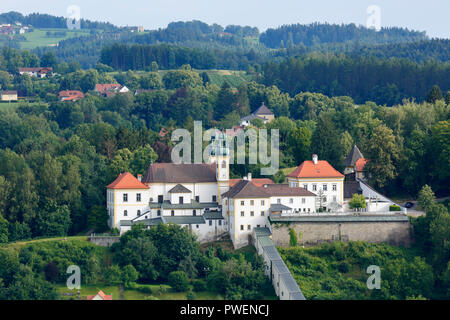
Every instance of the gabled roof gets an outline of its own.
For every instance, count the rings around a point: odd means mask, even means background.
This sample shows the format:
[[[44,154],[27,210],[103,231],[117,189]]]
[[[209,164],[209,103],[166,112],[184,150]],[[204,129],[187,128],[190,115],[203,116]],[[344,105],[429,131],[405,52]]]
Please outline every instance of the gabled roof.
[[[330,165],[327,161],[323,160],[319,160],[315,165],[313,161],[305,161],[286,177],[301,178],[342,178],[345,176],[339,172]]]
[[[122,88],[122,85],[118,84],[96,84],[95,86],[95,90],[101,93],[105,94],[109,91]]]
[[[155,163],[150,165],[143,180],[144,183],[189,183],[212,182],[216,182],[216,163],[208,164],[184,164],[162,163]]]
[[[268,193],[272,196],[311,196],[315,197],[317,195],[301,187],[291,187],[287,184],[267,184],[265,187]]]
[[[232,187],[229,191],[226,192],[221,196],[229,198],[266,198],[270,197],[265,188],[256,186],[248,180],[241,180]]]
[[[356,144],[355,144],[350,152],[347,157],[345,161],[345,165],[349,167],[355,165],[356,161],[364,157],[360,151]]]
[[[117,179],[109,185],[108,184],[107,189],[149,189],[149,187],[143,183],[141,182],[130,173],[129,172],[125,172],[125,173],[119,175]]]
[[[252,178],[251,182],[255,185],[259,187],[266,185],[272,184],[276,183],[274,181],[268,178]],[[242,180],[243,179],[230,179],[229,182],[229,186],[232,187]]]
[[[264,105],[264,102],[253,114],[258,116],[267,115],[274,115],[274,113]]]
[[[177,184],[176,186],[169,191],[169,193],[191,193],[191,190],[187,189],[187,188],[180,184]]]
[[[112,300],[112,295],[107,295],[101,290],[95,295],[89,295],[87,296],[87,300],[93,300],[97,295],[103,300]]]

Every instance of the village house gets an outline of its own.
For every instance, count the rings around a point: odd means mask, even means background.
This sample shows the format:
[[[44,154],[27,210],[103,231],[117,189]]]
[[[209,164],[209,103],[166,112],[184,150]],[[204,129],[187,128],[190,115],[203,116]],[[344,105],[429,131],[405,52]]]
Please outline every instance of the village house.
[[[83,99],[85,96],[83,92],[75,90],[66,90],[64,91],[60,91],[59,94],[59,100],[63,102],[64,101],[70,101],[74,102],[78,100]]]
[[[33,68],[19,68],[19,74],[22,75],[26,74],[32,77],[35,77],[44,78],[48,76],[53,75],[53,68],[51,67],[37,67]]]
[[[265,124],[271,122],[275,117],[274,113],[268,108],[265,105],[263,101],[263,104],[254,112],[250,115],[242,118],[240,120],[240,126],[242,127],[246,127],[250,125],[251,121],[255,119],[259,119],[263,121],[264,123]]]
[[[89,295],[87,296],[87,300],[113,300],[112,297],[112,295],[107,295],[101,290],[95,295]]]
[[[119,84],[96,84],[95,89],[96,92],[105,97],[109,97],[114,95],[118,93],[126,93],[130,91],[126,86],[123,86]]]
[[[5,90],[4,91],[0,91],[0,101],[5,102],[17,101],[18,99],[18,95],[17,91]]]

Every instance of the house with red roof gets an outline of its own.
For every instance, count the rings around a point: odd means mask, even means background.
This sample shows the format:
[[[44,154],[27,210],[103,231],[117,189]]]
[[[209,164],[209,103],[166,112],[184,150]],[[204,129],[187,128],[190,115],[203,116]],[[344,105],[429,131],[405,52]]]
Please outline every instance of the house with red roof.
[[[109,97],[114,95],[118,93],[125,93],[131,91],[125,86],[123,86],[119,84],[96,84],[95,89],[96,92],[105,97]]]
[[[83,92],[76,90],[65,90],[59,92],[59,100],[62,101],[70,101],[74,102],[81,99],[84,99],[85,96]]]
[[[101,290],[95,295],[89,295],[87,296],[87,300],[112,300],[112,295],[107,295]]]
[[[314,154],[311,161],[305,161],[286,177],[290,187],[301,187],[318,195],[317,200],[317,207],[327,211],[341,211],[344,200],[344,175],[338,171],[325,160],[318,160],[318,156]]]

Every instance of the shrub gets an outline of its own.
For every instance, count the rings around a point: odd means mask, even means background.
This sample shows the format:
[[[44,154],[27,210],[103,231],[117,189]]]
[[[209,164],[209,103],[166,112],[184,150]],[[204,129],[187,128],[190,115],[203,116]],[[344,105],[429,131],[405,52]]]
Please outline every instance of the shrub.
[[[193,282],[193,288],[195,292],[197,292],[206,291],[207,287],[206,282],[202,280],[198,280]]]
[[[392,205],[389,207],[389,211],[401,211],[401,208],[398,206],[396,205]]]
[[[194,292],[190,290],[187,294],[186,296],[187,300],[195,300],[196,298],[196,296]]]
[[[344,273],[346,273],[350,271],[350,267],[349,263],[348,263],[344,261],[343,261],[338,264],[338,268],[339,272]]]
[[[290,246],[294,247],[297,246],[297,242],[298,242],[297,236],[294,229],[292,227],[290,230]]]
[[[182,292],[187,290],[189,286],[189,282],[187,274],[183,271],[174,271],[169,274],[168,282],[171,287],[177,292]]]

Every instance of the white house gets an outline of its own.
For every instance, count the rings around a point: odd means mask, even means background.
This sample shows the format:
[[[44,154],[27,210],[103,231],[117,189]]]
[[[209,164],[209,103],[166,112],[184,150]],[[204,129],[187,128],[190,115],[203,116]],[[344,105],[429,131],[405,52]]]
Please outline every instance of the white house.
[[[240,126],[242,127],[246,127],[250,124],[253,119],[258,119],[262,120],[265,124],[271,122],[275,117],[274,113],[269,109],[266,107],[264,103],[257,109],[257,110],[250,115],[247,116],[240,119]]]
[[[222,195],[222,211],[224,216],[228,222],[230,236],[235,248],[238,248],[249,244],[251,237],[254,228],[270,228],[270,223],[268,219],[270,215],[277,215],[292,214],[304,212],[316,212],[316,207],[315,194],[300,187],[293,188],[286,184],[270,184],[262,186],[255,185],[252,181],[251,176],[238,182],[227,192]]]
[[[317,208],[321,207],[325,211],[342,211],[342,207],[344,200],[344,175],[339,172],[335,169],[325,160],[318,160],[318,155],[313,155],[312,161],[305,161],[286,177],[290,187],[301,187],[318,195],[317,200]]]

